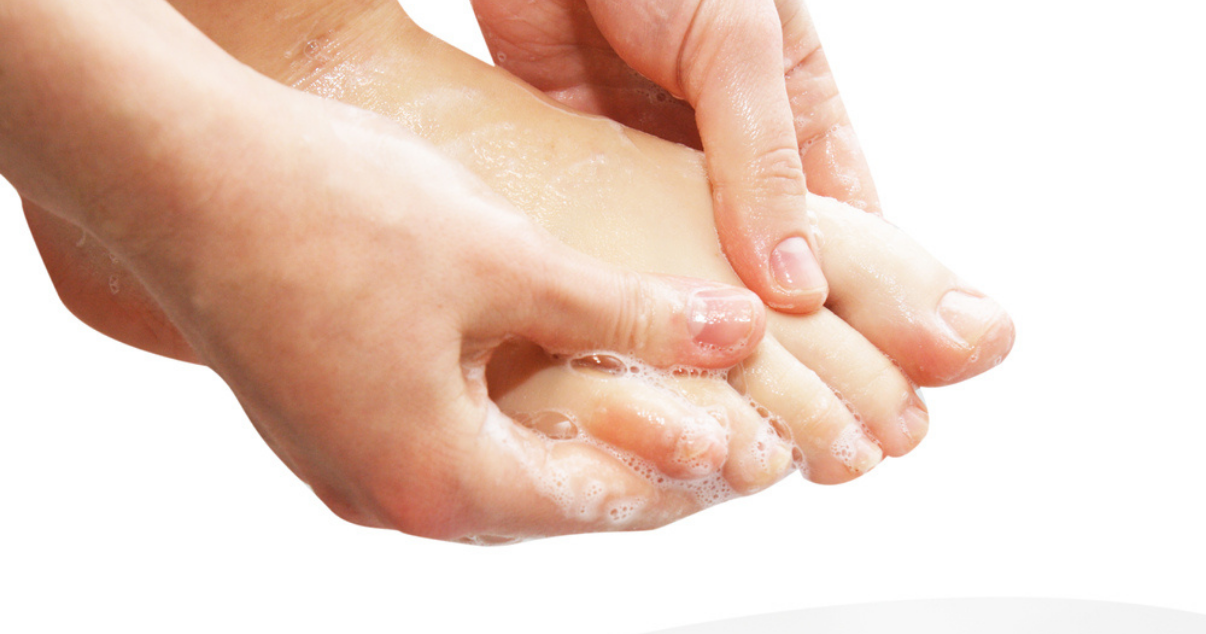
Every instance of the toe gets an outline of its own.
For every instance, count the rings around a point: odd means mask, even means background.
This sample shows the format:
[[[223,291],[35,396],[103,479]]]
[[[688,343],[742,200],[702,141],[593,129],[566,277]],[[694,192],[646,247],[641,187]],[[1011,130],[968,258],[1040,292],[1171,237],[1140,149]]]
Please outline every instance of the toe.
[[[745,361],[730,377],[734,387],[768,410],[773,418],[790,436],[798,452],[797,465],[808,479],[818,483],[833,484],[847,481],[867,472],[882,461],[884,453],[866,427],[816,373],[802,364],[777,342],[766,338],[756,353]]]
[[[998,365],[1011,350],[1015,330],[1007,314],[996,302],[975,291],[903,233],[881,219],[827,198],[811,197],[809,207],[816,215],[825,273],[831,285],[828,307],[902,367],[912,381],[922,386],[938,386],[962,381]]]
[[[771,425],[769,412],[763,408],[761,412],[725,382],[706,378],[680,377],[675,380],[675,386],[694,403],[711,411],[719,418],[728,422],[728,458],[723,467],[723,477],[728,484],[738,495],[748,495],[764,489],[777,482],[793,470],[792,446],[785,433],[781,434]]]
[[[482,543],[496,543],[510,540],[563,534],[618,530],[638,530],[658,527],[702,509],[700,501],[688,493],[656,485],[616,456],[602,448],[580,440],[556,441],[506,418],[501,412],[489,405],[490,412],[456,476],[464,511],[459,514],[460,522],[434,537]]]
[[[693,480],[718,473],[724,464],[728,453],[727,411],[696,406],[681,394],[658,384],[658,380],[641,372],[632,372],[632,361],[606,355],[595,355],[574,361],[554,360],[535,347],[511,347],[499,353],[491,364],[490,382],[492,395],[501,409],[517,422],[554,440],[590,438],[632,454],[652,464],[655,469],[671,478]]]
[[[901,456],[914,448],[924,436],[928,421],[928,414],[903,371],[869,341],[831,312],[824,310],[811,316],[792,316],[775,313],[768,324],[777,341],[801,362],[816,373],[861,419],[881,446],[887,456]]]

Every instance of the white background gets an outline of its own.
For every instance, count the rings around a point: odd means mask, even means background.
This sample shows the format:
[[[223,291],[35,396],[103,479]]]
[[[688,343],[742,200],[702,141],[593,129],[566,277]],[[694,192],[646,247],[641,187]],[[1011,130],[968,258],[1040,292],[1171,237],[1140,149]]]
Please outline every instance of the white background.
[[[1001,368],[968,384],[927,392],[934,425],[923,447],[851,484],[826,488],[791,479],[758,496],[726,504],[653,533],[570,537],[495,549],[477,549],[355,527],[337,520],[270,454],[215,374],[114,344],[75,321],[57,301],[7,185],[0,192],[0,261],[5,271],[0,359],[0,630],[90,629],[103,622],[138,631],[241,629],[631,633],[780,610],[894,599],[988,596],[1060,597],[1131,602],[1206,613],[1206,496],[1203,307],[1205,205],[1200,198],[1206,141],[1201,3],[1019,0],[1009,3],[866,0],[812,0],[811,7],[878,182],[888,216],[1011,311],[1019,331],[1013,355]],[[465,0],[404,2],[420,22],[482,54]]]

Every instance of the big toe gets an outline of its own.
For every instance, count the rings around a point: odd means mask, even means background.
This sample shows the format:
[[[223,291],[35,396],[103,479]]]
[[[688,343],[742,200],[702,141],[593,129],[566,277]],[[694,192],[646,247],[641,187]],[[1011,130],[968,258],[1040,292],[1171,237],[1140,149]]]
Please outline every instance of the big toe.
[[[826,198],[812,197],[809,208],[816,214],[825,273],[830,282],[829,308],[900,365],[912,381],[924,386],[941,386],[965,380],[997,365],[1010,353],[1015,335],[1013,323],[1001,305],[972,288],[897,228],[876,217]]]

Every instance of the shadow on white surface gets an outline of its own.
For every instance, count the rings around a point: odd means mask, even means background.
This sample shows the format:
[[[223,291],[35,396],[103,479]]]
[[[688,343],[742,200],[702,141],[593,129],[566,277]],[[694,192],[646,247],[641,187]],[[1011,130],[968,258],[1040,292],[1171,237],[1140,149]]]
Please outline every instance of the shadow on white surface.
[[[739,633],[776,634],[865,634],[885,632],[896,634],[1019,634],[1202,634],[1206,633],[1206,616],[1182,611],[1128,604],[1078,600],[1009,598],[972,598],[889,602],[828,607],[753,616],[660,631],[653,634],[728,634]]]

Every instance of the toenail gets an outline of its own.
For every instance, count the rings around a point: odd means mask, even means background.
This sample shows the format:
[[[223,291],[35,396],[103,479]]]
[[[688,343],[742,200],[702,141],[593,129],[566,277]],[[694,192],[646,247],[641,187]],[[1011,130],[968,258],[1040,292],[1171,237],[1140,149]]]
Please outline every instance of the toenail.
[[[785,442],[778,442],[771,445],[766,461],[766,468],[765,477],[763,478],[764,486],[769,486],[780,479],[790,470],[793,465],[794,460],[793,455],[793,448]]]
[[[729,288],[716,288],[696,291],[691,296],[688,303],[688,324],[691,335],[697,343],[707,346],[723,348],[736,347],[745,343],[753,334],[758,308],[755,304],[755,296],[742,290]]]
[[[884,455],[882,449],[877,443],[867,436],[860,424],[852,424],[843,431],[831,446],[831,451],[835,457],[852,471],[856,473],[865,473],[883,461]]]
[[[901,416],[901,426],[906,436],[915,444],[920,442],[928,433],[929,423],[928,411],[922,399],[918,393],[910,399],[910,403]]]
[[[938,314],[956,337],[972,348],[980,345],[982,338],[1007,318],[1004,309],[992,299],[956,289],[946,292],[938,307]]]
[[[851,466],[856,472],[861,473],[867,472],[880,463],[883,459],[884,455],[881,447],[876,443],[864,435],[856,441],[857,452],[854,460]]]
[[[687,473],[696,476],[703,476],[714,472],[718,464],[723,462],[723,455],[727,449],[727,434],[714,418],[696,425],[688,425],[676,442],[674,453],[674,461],[686,469]]]
[[[772,273],[777,284],[783,289],[790,293],[817,291],[824,292],[826,288],[826,281],[819,263],[806,240],[801,237],[792,237],[784,240],[773,250],[769,258]]]

